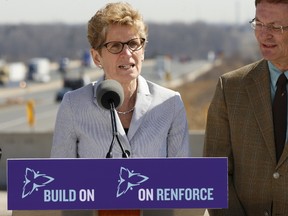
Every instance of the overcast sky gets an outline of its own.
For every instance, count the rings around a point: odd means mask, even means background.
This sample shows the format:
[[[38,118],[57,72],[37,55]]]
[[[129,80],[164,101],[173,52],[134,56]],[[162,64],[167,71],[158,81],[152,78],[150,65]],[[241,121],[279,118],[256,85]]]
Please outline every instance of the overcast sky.
[[[177,21],[181,21],[189,23],[200,20],[212,23],[243,23],[253,18],[255,14],[254,0],[125,0],[141,12],[146,22],[150,21],[162,23],[167,23]],[[109,2],[115,2],[115,0],[108,1],[106,0],[0,0],[0,24],[25,23],[48,23],[52,22],[73,23],[86,23],[95,12]]]

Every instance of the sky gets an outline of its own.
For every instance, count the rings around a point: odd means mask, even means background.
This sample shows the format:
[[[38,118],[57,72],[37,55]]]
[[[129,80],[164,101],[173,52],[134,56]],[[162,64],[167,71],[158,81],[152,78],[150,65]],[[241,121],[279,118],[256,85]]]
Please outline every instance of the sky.
[[[139,10],[146,22],[168,23],[175,22],[182,22],[189,23],[197,21],[204,21],[210,23],[226,23],[230,24],[239,23],[245,23],[254,18],[255,12],[254,0],[123,0],[129,3],[135,8]],[[70,24],[79,24],[86,23],[94,15],[96,11],[104,6],[109,2],[117,2],[117,0],[113,0],[109,1],[105,0],[0,0],[0,24],[38,23],[47,23],[58,22]]]

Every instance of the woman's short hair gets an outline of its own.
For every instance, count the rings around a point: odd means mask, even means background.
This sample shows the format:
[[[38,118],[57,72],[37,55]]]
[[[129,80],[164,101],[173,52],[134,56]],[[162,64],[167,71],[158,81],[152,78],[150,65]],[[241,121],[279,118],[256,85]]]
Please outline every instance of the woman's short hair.
[[[109,3],[103,8],[97,11],[95,15],[89,20],[88,25],[88,40],[92,48],[97,49],[105,42],[109,25],[114,24],[125,25],[133,27],[138,34],[140,38],[147,39],[148,28],[145,24],[141,15],[137,10],[133,9],[131,5],[127,3],[121,2],[116,3]]]

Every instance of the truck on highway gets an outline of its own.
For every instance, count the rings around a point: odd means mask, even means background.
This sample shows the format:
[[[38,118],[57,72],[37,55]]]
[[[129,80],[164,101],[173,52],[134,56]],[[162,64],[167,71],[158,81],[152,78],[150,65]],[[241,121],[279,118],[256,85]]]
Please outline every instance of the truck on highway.
[[[49,82],[51,78],[50,75],[50,60],[46,58],[32,58],[28,63],[28,67],[27,80],[29,80],[41,82]]]
[[[0,83],[3,85],[13,85],[18,84],[23,81],[25,81],[27,70],[26,65],[22,62],[18,62],[6,63],[6,62],[0,65]]]
[[[8,83],[9,79],[9,74],[8,67],[5,61],[4,60],[0,60],[0,85],[6,85]]]

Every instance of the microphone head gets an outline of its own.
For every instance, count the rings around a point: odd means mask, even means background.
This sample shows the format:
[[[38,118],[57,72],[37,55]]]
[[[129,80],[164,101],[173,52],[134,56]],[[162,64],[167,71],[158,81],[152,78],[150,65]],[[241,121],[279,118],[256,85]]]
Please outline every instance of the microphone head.
[[[122,87],[120,83],[115,80],[103,80],[98,86],[96,90],[96,95],[98,104],[104,109],[106,109],[110,110],[111,106],[111,103],[113,103],[115,108],[121,106],[124,100],[124,92]]]

